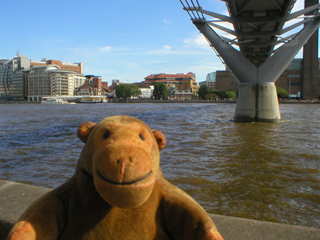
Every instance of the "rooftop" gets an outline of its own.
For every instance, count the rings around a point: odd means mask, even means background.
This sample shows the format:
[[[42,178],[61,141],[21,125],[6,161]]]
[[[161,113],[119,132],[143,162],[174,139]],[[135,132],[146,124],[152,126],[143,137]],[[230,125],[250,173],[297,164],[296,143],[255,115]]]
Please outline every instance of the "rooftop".
[[[146,77],[145,79],[147,80],[157,78],[184,78],[188,77],[188,78],[192,76],[193,76],[194,78],[195,74],[191,72],[187,73],[166,73],[152,74]]]

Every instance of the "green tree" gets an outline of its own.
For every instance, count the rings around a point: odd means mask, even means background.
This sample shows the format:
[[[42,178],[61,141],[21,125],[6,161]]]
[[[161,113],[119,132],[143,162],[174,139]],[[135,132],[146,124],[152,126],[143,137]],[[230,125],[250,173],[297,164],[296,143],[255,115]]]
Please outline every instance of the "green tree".
[[[138,85],[134,84],[130,84],[131,86],[131,96],[133,97],[137,97],[142,94],[141,90],[139,89]]]
[[[192,95],[192,99],[197,99],[197,94],[193,93]]]
[[[279,99],[289,99],[290,97],[287,90],[283,88],[279,87],[277,87],[277,94]]]
[[[208,96],[209,91],[208,87],[206,85],[202,85],[202,87],[201,85],[198,91],[199,98],[204,100],[207,99],[207,94]]]
[[[154,96],[156,100],[163,100],[168,99],[168,91],[166,85],[163,83],[157,83],[156,85],[155,83],[154,90]]]
[[[219,96],[215,94],[211,93],[210,93],[206,95],[206,99],[215,100],[219,98]]]
[[[115,88],[117,98],[123,98],[127,100],[127,99],[132,97],[136,97],[140,95],[141,95],[141,91],[137,85],[135,84],[121,84],[117,86],[116,89]]]
[[[227,98],[226,93],[225,95],[225,91],[217,90],[212,90],[211,89],[210,94],[214,94],[218,96],[219,99],[222,99]]]
[[[237,93],[234,91],[229,90],[231,91],[226,91],[225,93],[228,99],[236,99],[237,97]]]

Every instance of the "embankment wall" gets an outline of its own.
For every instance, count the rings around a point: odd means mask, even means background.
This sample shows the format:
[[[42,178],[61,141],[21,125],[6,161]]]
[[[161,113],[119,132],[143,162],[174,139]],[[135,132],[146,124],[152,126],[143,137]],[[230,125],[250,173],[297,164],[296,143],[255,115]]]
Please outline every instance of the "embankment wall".
[[[320,229],[311,228],[261,221],[239,218],[217,215],[211,215],[219,231],[225,240],[320,240]],[[19,183],[0,180],[0,240],[5,240],[9,231],[18,218],[33,201],[50,190],[51,189]]]

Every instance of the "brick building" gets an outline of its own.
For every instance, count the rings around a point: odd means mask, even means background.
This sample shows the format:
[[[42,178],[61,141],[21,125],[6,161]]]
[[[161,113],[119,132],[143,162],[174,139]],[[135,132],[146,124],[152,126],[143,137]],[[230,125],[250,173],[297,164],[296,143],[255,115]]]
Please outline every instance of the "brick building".
[[[240,86],[240,84],[238,80],[235,76],[231,71],[232,70],[228,69],[224,71],[217,71],[216,74],[216,89],[219,90],[225,91],[227,90],[231,90],[238,91]]]
[[[30,67],[41,66],[51,65],[55,65],[59,67],[61,70],[70,71],[78,73],[83,74],[83,63],[74,63],[62,62],[59,60],[50,60],[45,58],[44,60],[38,61],[31,60],[30,63]]]
[[[107,82],[102,82],[102,78],[101,76],[87,75],[86,74],[86,79],[82,86],[79,87],[76,91],[76,95],[87,96],[87,95],[92,96],[101,96],[105,94],[107,92],[108,84]]]
[[[183,74],[185,73],[170,74],[164,73],[156,74],[152,74],[146,77],[144,81],[141,83],[145,83],[151,86],[153,86],[158,83],[164,83],[167,87],[169,91],[169,99],[192,99],[193,95],[196,95],[198,90],[196,79],[194,73],[188,72],[190,73]]]

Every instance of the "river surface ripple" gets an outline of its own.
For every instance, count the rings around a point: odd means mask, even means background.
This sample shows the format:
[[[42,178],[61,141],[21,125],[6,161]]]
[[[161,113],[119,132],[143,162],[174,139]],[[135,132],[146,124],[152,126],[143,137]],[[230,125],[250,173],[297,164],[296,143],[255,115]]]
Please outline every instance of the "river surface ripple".
[[[292,224],[320,228],[320,106],[316,104],[281,104],[282,122],[278,124],[262,123],[245,124],[232,122],[236,104],[214,104],[210,103],[196,104],[191,103],[175,104],[164,104],[144,103],[142,104],[87,104],[65,105],[17,104],[0,104],[0,179],[21,182],[51,188],[57,187],[73,175],[83,144],[76,136],[77,127],[83,122],[88,121],[97,122],[110,115],[131,115],[144,121],[153,129],[161,130],[167,138],[166,148],[161,152],[161,167],[166,178],[190,194],[210,213]]]

